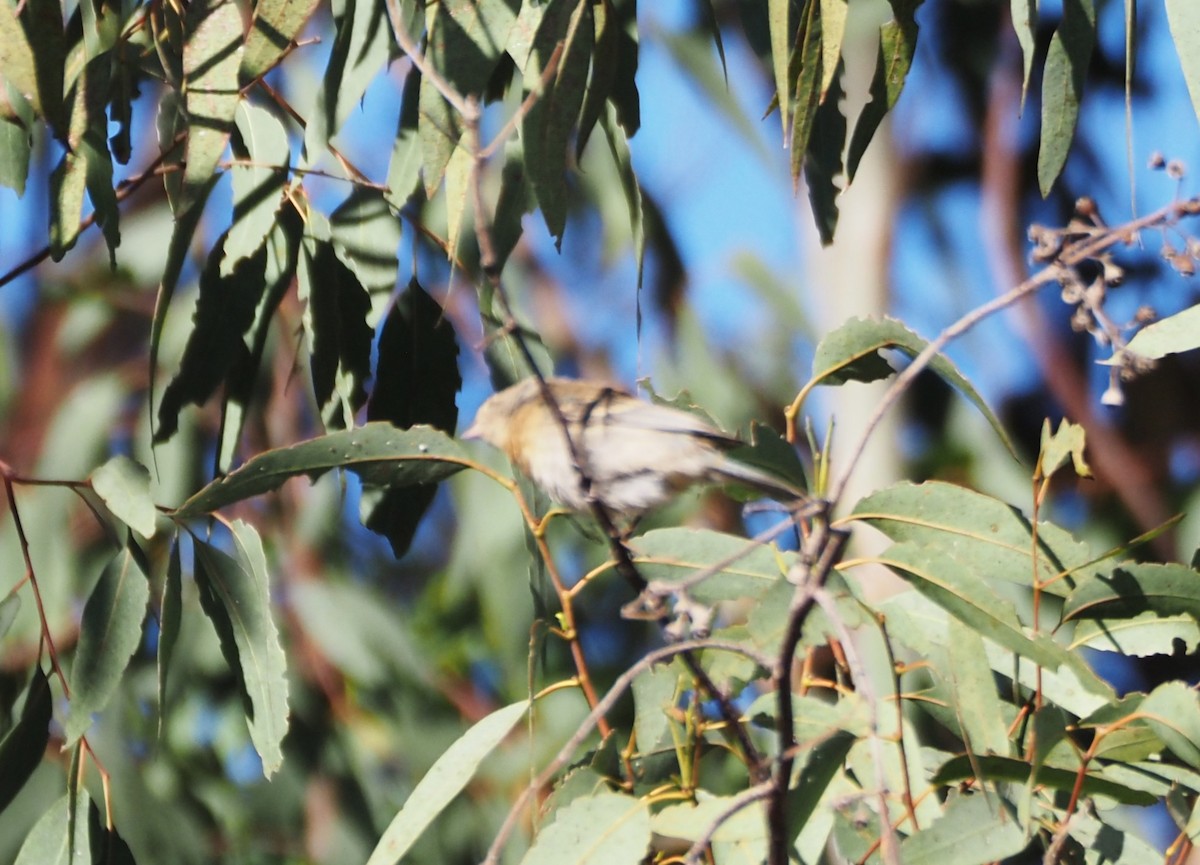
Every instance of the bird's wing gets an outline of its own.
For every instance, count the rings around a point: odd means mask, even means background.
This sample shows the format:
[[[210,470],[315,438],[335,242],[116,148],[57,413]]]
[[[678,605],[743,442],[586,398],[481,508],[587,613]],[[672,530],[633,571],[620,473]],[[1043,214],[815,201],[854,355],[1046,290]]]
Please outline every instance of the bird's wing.
[[[718,430],[697,416],[675,408],[647,403],[640,400],[616,402],[596,418],[607,426],[653,431],[692,436],[705,439],[723,447],[732,447],[742,444],[739,440]]]

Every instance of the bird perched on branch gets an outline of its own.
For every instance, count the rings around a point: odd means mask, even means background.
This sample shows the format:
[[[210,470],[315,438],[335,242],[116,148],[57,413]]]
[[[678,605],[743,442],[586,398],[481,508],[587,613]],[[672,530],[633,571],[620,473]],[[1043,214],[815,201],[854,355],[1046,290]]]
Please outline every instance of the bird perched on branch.
[[[734,483],[754,489],[783,503],[805,497],[804,491],[753,466],[732,460],[726,452],[745,445],[686,411],[646,402],[620,389],[594,382],[556,378],[545,379],[545,384],[561,415],[561,421],[545,400],[539,380],[531,377],[493,395],[483,403],[465,437],[481,439],[503,451],[513,463],[552,499],[572,510],[586,512],[596,500],[615,518],[632,520],[697,483]],[[563,420],[572,442],[568,445]]]

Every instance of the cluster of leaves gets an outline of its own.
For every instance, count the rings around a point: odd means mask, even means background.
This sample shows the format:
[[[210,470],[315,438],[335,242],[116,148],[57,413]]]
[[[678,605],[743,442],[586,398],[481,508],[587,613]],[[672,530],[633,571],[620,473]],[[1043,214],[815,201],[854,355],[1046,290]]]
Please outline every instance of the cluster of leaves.
[[[1031,850],[1071,850],[1088,862],[1144,862],[1152,853],[1109,820],[1112,805],[1167,802],[1186,839],[1199,833],[1200,709],[1180,682],[1120,698],[1083,663],[1081,649],[1162,655],[1200,643],[1192,568],[1128,562],[1125,549],[1099,553],[1065,531],[991,497],[946,484],[897,485],[870,495],[833,523],[822,513],[796,519],[800,543],[871,525],[894,543],[872,559],[820,563],[823,550],[755,545],[716,530],[657,529],[631,543],[632,563],[644,578],[723,612],[711,638],[666,648],[627,669],[600,699],[575,621],[577,596],[600,592],[616,561],[589,547],[595,568],[572,589],[559,580],[548,532],[518,487],[456,444],[457,343],[440,306],[415,281],[393,306],[402,224],[413,225],[429,253],[480,277],[479,303],[493,371],[502,380],[531,360],[498,278],[534,208],[560,244],[578,192],[573,160],[617,180],[639,263],[652,230],[652,209],[632,170],[628,141],[641,123],[635,77],[639,37],[635,0],[461,0],[333,3],[331,56],[309,112],[297,112],[267,78],[298,46],[318,3],[261,0],[247,28],[236,2],[80,4],[65,26],[57,3],[0,4],[0,182],[23,192],[38,129],[63,145],[50,181],[50,257],[60,260],[94,222],[115,261],[122,233],[120,203],[161,173],[169,223],[147,346],[154,438],[163,447],[196,430],[186,406],[220,401],[209,483],[152,495],[148,469],[124,456],[95,465],[108,440],[43,468],[82,498],[102,529],[76,569],[100,577],[51,587],[46,578],[70,553],[48,536],[68,523],[62,503],[15,494],[38,481],[2,464],[11,520],[4,548],[23,555],[26,574],[0,602],[0,637],[33,648],[0,750],[0,813],[25,797],[57,799],[22,836],[17,861],[132,861],[166,849],[175,862],[211,856],[198,836],[212,823],[258,831],[220,784],[247,735],[256,765],[296,802],[314,793],[286,759],[287,735],[318,740],[321,770],[349,763],[363,834],[374,840],[398,805],[385,777],[361,768],[374,744],[327,673],[377,694],[399,679],[430,693],[436,664],[413,656],[402,625],[371,596],[342,590],[338,581],[288,585],[283,634],[268,563],[288,555],[285,532],[263,538],[245,516],[289,479],[348,468],[365,488],[362,521],[404,553],[440,482],[468,467],[512,494],[525,518],[533,573],[551,572],[560,609],[554,638],[570,649],[573,671],[548,670],[546,690],[493,712],[468,710],[460,692],[445,700],[479,722],[461,738],[412,761],[429,770],[380,839],[371,862],[398,861],[431,825],[454,837],[453,799],[477,773],[506,794],[528,774],[526,748],[508,747],[509,766],[491,762],[523,715],[537,719],[531,758],[545,769],[509,813],[487,812],[502,842],[530,799],[544,792],[526,862],[627,862],[707,855],[724,864],[790,855],[819,862],[829,844],[854,861],[985,862]],[[917,1],[895,0],[882,34],[871,100],[851,132],[839,106],[846,1],[739,3],[746,32],[771,71],[795,180],[804,174],[823,237],[835,230],[837,181],[851,177],[885,113],[896,103],[915,50]],[[888,377],[883,350],[923,359],[999,425],[958,370],[898,321],[855,320],[827,336],[787,415],[792,429],[811,387]],[[1091,0],[1067,2],[1044,69],[1043,189],[1058,176],[1070,142],[1096,23]],[[322,435],[261,452],[237,466],[270,354],[291,351],[298,333],[309,371],[311,412]],[[336,133],[400,49],[410,57],[386,179],[370,182],[338,151]],[[148,704],[163,710],[202,673],[214,692],[176,700],[197,718],[178,724],[159,713],[165,747],[184,764],[208,762],[199,717],[216,713],[222,766],[161,777],[141,769]],[[140,91],[156,93],[159,154],[148,169],[114,186],[114,166],[133,155],[132,114]],[[202,256],[194,316],[171,340],[200,227],[214,216],[229,226]],[[353,189],[325,214],[305,185],[333,163]],[[1081,448],[1072,429],[1045,439],[1037,480],[1045,480]],[[86,397],[107,402],[61,422],[95,431],[98,415],[117,423],[124,392],[116,387]],[[887,565],[917,590],[880,601],[869,588],[866,565]],[[68,670],[55,649],[74,598],[86,597]],[[71,751],[64,794],[41,758],[51,742]],[[166,839],[137,806],[173,795]],[[1168,3],[1179,46],[1192,37],[1190,5]],[[500,557],[478,536],[472,569],[489,571]],[[215,215],[213,189],[229,176],[232,212]],[[493,106],[500,132],[480,140],[480,106]],[[1031,75],[1033,17],[1016,22]],[[437,727],[407,703],[409,732]],[[624,723],[614,703],[632,690],[633,717]],[[490,574],[493,591],[512,595],[510,574]],[[316,670],[301,678],[293,661],[312,656]],[[751,702],[735,716],[726,707],[734,696]],[[797,649],[806,660],[795,682],[790,674]],[[313,511],[336,523],[336,503]],[[165,356],[171,381],[156,389]]]

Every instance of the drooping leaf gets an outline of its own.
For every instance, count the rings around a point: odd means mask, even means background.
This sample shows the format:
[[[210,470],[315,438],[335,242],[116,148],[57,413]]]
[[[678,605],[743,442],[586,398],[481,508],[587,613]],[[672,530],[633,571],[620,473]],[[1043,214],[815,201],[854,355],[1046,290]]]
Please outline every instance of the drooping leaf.
[[[398,250],[401,239],[401,221],[393,214],[388,202],[379,190],[363,187],[353,190],[330,215],[330,232],[335,252],[340,260],[354,273],[370,297],[370,312],[364,321],[373,329],[383,317],[397,284]]]
[[[414,68],[405,77],[401,98],[401,105],[396,134],[393,139],[392,150],[388,168],[386,200],[392,209],[399,212],[416,192],[421,188],[421,177],[423,149],[419,129],[421,122],[419,108],[421,89],[421,73]]]
[[[455,333],[443,309],[414,279],[400,297],[385,321],[379,338],[377,363],[372,393],[366,410],[369,421],[387,421],[402,430],[422,423],[451,434],[457,423],[456,395],[462,384],[457,362],[458,348]],[[437,487],[435,482],[401,487],[365,485],[359,513],[364,525],[388,539],[398,559],[407,551],[419,522],[431,503]]]
[[[593,6],[593,25],[595,29],[591,68],[586,90],[580,112],[575,148],[575,160],[581,159],[592,132],[607,110],[608,99],[616,77],[619,47],[618,21],[610,0],[603,0]],[[714,32],[719,44],[720,36],[718,27]],[[711,7],[707,7],[708,0],[702,0],[711,15]]]
[[[568,202],[566,173],[569,136],[578,119],[583,102],[595,33],[590,3],[572,3],[567,0],[550,0],[538,28],[528,60],[523,68],[524,92],[539,94],[520,122],[526,174],[550,232],[560,246],[565,225]],[[547,78],[546,69],[557,50],[557,66]]]
[[[1006,808],[997,805],[993,797],[982,795],[964,796],[953,799],[938,820],[907,837],[901,844],[898,859],[913,865],[931,865],[951,859],[964,865],[982,865],[1020,852],[1027,844],[1026,833]]]
[[[800,27],[789,67],[795,78],[794,91],[788,95],[792,119],[789,142],[791,175],[794,188],[798,183],[807,156],[817,112],[822,102],[824,69],[822,50],[820,7],[819,0],[806,0],[800,18]]]
[[[194,324],[186,345],[179,370],[164,392],[158,411],[158,427],[154,440],[161,442],[173,436],[178,427],[179,414],[186,404],[202,405],[212,396],[237,365],[245,363],[248,350],[243,337],[251,325],[263,296],[268,253],[263,245],[250,257],[241,260],[227,277],[221,276],[222,250],[228,232],[211,251],[200,278],[199,297],[194,316]]]
[[[1041,138],[1038,157],[1038,182],[1043,197],[1047,196],[1065,164],[1075,132],[1088,69],[1096,38],[1096,24],[1094,0],[1064,0],[1061,20],[1052,38],[1043,71]]]
[[[843,153],[846,146],[848,127],[841,105],[844,94],[839,70],[813,117],[812,128],[805,153],[804,174],[814,219],[823,245],[832,243],[838,219],[837,197],[841,190],[839,183],[844,177]]]
[[[298,271],[299,294],[305,305],[303,319],[310,348],[311,373],[315,395],[325,426],[336,429],[353,426],[355,416],[366,400],[365,385],[370,373],[370,357],[373,332],[367,322],[371,309],[371,300],[366,289],[353,271],[339,258],[332,242],[322,235],[328,232],[313,232],[319,216],[310,212],[309,229],[302,242]]]
[[[233,362],[226,375],[216,466],[217,473],[227,473],[235,461],[247,412],[253,396],[272,323],[278,308],[294,279],[297,268],[303,225],[294,205],[288,201],[279,213],[257,255],[265,256],[263,291],[242,339],[247,351],[235,350]]]
[[[800,830],[813,816],[821,799],[829,785],[841,770],[848,754],[856,739],[854,735],[844,730],[839,730],[819,740],[808,752],[801,770],[802,782],[788,791],[786,805],[788,825]]]
[[[617,120],[615,109],[610,108],[607,116],[602,123],[611,154],[619,176],[628,207],[634,254],[637,270],[637,288],[641,290],[643,275],[646,243],[642,193],[640,185],[632,166],[632,160],[626,135]]]
[[[791,109],[793,98],[789,69],[790,50],[795,36],[789,14],[793,6],[793,0],[767,0],[767,20],[770,44],[771,63],[775,84],[776,100],[780,108],[782,130],[785,137],[791,125]],[[816,0],[806,0],[803,15],[812,14],[811,10],[816,4]]]
[[[359,104],[369,85],[388,66],[390,48],[393,40],[384,4],[373,0],[336,0],[332,5],[336,34],[314,110],[309,114],[304,139],[304,162],[315,163],[324,153],[329,141]]]
[[[1023,114],[1030,83],[1036,50],[1037,12],[1037,0],[1011,0],[1010,14],[1013,27],[1022,52],[1022,63],[1023,69],[1021,99],[1021,110]]]
[[[255,531],[246,523],[235,521],[231,526],[237,552],[236,559],[200,539],[194,539],[196,581],[204,611],[213,623],[221,644],[222,651],[243,688],[251,740],[262,761],[264,775],[269,778],[280,767],[283,758],[281,744],[288,727],[288,689],[285,657],[270,610],[270,588],[261,541]]]
[[[881,26],[879,47],[874,75],[870,88],[870,99],[857,120],[851,139],[847,159],[847,179],[852,182],[862,157],[884,117],[893,109],[900,96],[915,53],[918,35],[918,26],[915,19],[916,7],[920,5],[919,1],[908,4],[908,16],[899,16]]]
[[[135,865],[135,860],[131,849],[118,832],[115,826],[106,826],[101,819],[99,809],[95,801],[89,800],[87,810],[87,830],[90,841],[90,860],[98,865]]]
[[[150,492],[150,473],[144,466],[123,455],[118,455],[99,467],[91,476],[92,487],[112,513],[144,537],[149,538],[154,535],[157,510]]]
[[[233,191],[233,224],[222,245],[221,278],[230,276],[238,263],[252,256],[259,250],[276,223],[276,217],[284,203],[282,195],[288,180],[290,164],[290,150],[285,129],[270,111],[244,100],[237,105],[232,149],[235,156],[250,165],[235,165],[229,169]]]
[[[896,370],[878,353],[891,348],[915,358],[929,343],[898,320],[892,318],[872,319],[853,318],[825,336],[818,345],[814,354],[812,379],[803,387],[805,394],[818,384],[841,384],[848,381],[873,381],[889,377]],[[969,399],[984,416],[1011,453],[1016,452],[1001,423],[969,381],[947,357],[938,354],[928,367]]]
[[[493,712],[475,724],[443,753],[413,790],[405,804],[392,820],[368,860],[367,865],[391,865],[399,862],[422,833],[466,785],[482,762],[505,738],[529,708],[528,701],[520,701]]]
[[[4,637],[16,619],[19,612],[21,603],[19,594],[12,593],[8,595],[2,600],[0,600],[0,640]]]
[[[91,725],[92,714],[102,710],[115,692],[124,672],[141,641],[142,625],[150,595],[148,568],[143,555],[130,534],[122,551],[105,567],[84,608],[80,629],[80,634],[70,678],[71,687],[70,706],[65,726],[66,741],[71,744]]]
[[[419,108],[418,137],[421,148],[421,172],[426,198],[433,198],[441,184],[452,155],[457,147],[464,131],[461,118],[435,86],[423,75],[419,82],[418,104]]]
[[[166,709],[166,695],[167,683],[174,650],[179,634],[182,617],[182,588],[179,540],[177,536],[172,544],[164,581],[159,619],[159,628],[157,654],[158,710],[158,733],[161,738]]]
[[[261,77],[274,66],[297,39],[306,23],[317,7],[319,0],[259,0],[254,6],[254,12],[241,61],[238,79],[245,85]]]
[[[43,759],[49,742],[52,713],[51,694],[48,679],[40,666],[35,666],[26,694],[20,717],[0,742],[0,812],[4,811],[24,786]]]
[[[187,38],[183,51],[184,90],[186,110],[189,119],[184,177],[184,197],[188,207],[198,202],[200,190],[211,182],[234,126],[235,114],[239,100],[239,69],[243,52],[243,21],[239,5],[233,0],[198,0],[189,6],[186,20]]]
[[[426,61],[462,95],[481,95],[507,44],[521,4],[518,0],[447,0],[434,7],[425,54]]]
[[[249,460],[236,470],[204,487],[173,512],[177,518],[191,518],[207,514],[233,503],[276,489],[289,478],[304,475],[314,479],[332,468],[348,468],[370,483],[401,486],[440,480],[470,465],[469,459],[457,441],[439,431],[419,426],[409,430],[399,430],[387,423],[375,422],[354,430],[347,430],[309,440],[293,446],[266,451]]]

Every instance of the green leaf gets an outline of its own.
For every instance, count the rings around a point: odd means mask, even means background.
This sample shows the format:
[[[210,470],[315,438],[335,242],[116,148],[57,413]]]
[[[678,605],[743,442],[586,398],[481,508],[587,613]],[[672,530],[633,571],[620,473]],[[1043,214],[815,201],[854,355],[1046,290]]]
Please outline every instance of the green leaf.
[[[675,842],[694,843],[724,814],[727,819],[722,821],[710,839],[716,844],[736,843],[746,846],[746,855],[756,862],[765,861],[767,833],[764,806],[760,803],[750,803],[729,817],[727,813],[734,804],[732,796],[704,795],[704,791],[697,791],[697,801],[668,805],[651,816],[651,829],[656,836]],[[789,830],[798,830],[801,824],[789,822]]]
[[[230,277],[238,263],[253,256],[262,246],[276,222],[276,217],[284,203],[283,194],[288,180],[290,165],[290,151],[286,133],[282,125],[271,112],[248,101],[238,103],[235,118],[236,128],[232,143],[233,154],[240,160],[250,162],[251,166],[234,165],[229,170],[233,192],[233,224],[222,245],[220,277]]]
[[[1096,28],[1094,0],[1063,0],[1062,19],[1052,38],[1043,71],[1042,112],[1041,138],[1038,157],[1038,182],[1043,197],[1047,196],[1065,164],[1075,132],[1088,69],[1096,38]]]
[[[324,153],[329,141],[359,104],[369,85],[388,66],[390,49],[394,41],[383,3],[372,0],[336,0],[332,3],[336,34],[315,108],[309,115],[304,137],[304,159],[307,164],[315,163]]]
[[[823,338],[818,345],[814,354],[812,379],[804,386],[805,393],[818,384],[838,385],[850,381],[871,382],[890,376],[895,371],[879,353],[884,350],[897,350],[913,358],[925,349],[929,342],[895,319],[886,317],[881,319],[867,318],[852,318]],[[964,395],[983,414],[1006,447],[1016,457],[1016,452],[1001,423],[971,383],[948,358],[940,354],[931,361],[929,368]]]
[[[68,45],[64,31],[62,6],[55,0],[30,0],[25,6],[24,28],[30,45],[36,47],[32,58],[36,73],[36,94],[22,89],[21,82],[6,73],[7,63],[0,59],[0,77],[7,77],[11,86],[21,94],[30,93],[33,98],[33,106],[60,135],[66,130],[64,95],[64,74],[68,58]],[[5,29],[5,33],[0,35],[0,44],[17,47],[9,41],[10,35],[5,27],[5,23],[0,17],[0,29]],[[31,118],[23,118],[28,129]],[[4,54],[6,48],[0,48],[0,57]]]
[[[619,176],[628,207],[637,273],[637,289],[642,287],[646,242],[642,192],[632,165],[632,159],[626,134],[617,121],[616,110],[611,107],[602,123],[611,154]]]
[[[1001,580],[1031,587],[1033,572],[1031,522],[1018,510],[992,497],[944,482],[927,482],[919,485],[903,482],[867,496],[855,505],[852,517],[869,523],[896,542],[907,541],[939,549],[986,583]],[[1044,581],[1060,573],[1071,572],[1083,579],[1095,573],[1091,551],[1057,526],[1044,522],[1039,524],[1038,576]],[[1071,590],[1067,580],[1059,580],[1043,587],[1045,592],[1063,597]]]
[[[15,865],[84,865],[92,860],[86,853],[89,849],[86,820],[70,820],[78,799],[87,799],[87,791],[81,788],[74,797],[69,793],[62,796],[45,811],[27,835],[16,857]],[[72,851],[85,854],[72,857]]]
[[[767,21],[769,30],[771,63],[775,82],[776,100],[780,108],[783,135],[787,135],[791,122],[792,93],[789,72],[790,49],[794,36],[789,15],[794,0],[767,0]],[[805,4],[805,13],[811,14],[811,10],[816,4],[816,0],[808,0]]]
[[[1200,768],[1200,700],[1195,691],[1183,682],[1173,681],[1161,685],[1153,690],[1140,705],[1139,711],[1145,718],[1145,722],[1176,756],[1195,768]]]
[[[1185,614],[1200,619],[1200,574],[1193,568],[1177,563],[1165,564],[1125,562],[1106,574],[1099,574],[1084,582],[1067,598],[1063,611],[1063,619],[1112,619],[1133,617],[1148,611],[1167,616]]]
[[[310,347],[310,362],[315,395],[325,426],[337,429],[353,426],[354,417],[366,400],[365,384],[370,374],[371,344],[374,334],[367,322],[371,307],[371,300],[366,289],[353,271],[341,261],[332,242],[309,233],[303,239],[298,270],[299,295],[305,302],[303,320]],[[310,231],[317,220],[310,214]]]
[[[185,210],[177,213],[175,227],[169,244],[162,277],[156,297],[150,337],[148,383],[148,403],[154,405],[158,366],[158,358],[164,325],[178,281],[192,241],[204,210],[203,204],[218,179],[214,176]],[[151,425],[154,442],[164,441],[174,433],[174,429],[167,433],[154,429],[153,414]]]
[[[198,302],[179,370],[164,392],[158,411],[159,427],[155,434],[155,442],[168,440],[177,431],[179,414],[186,404],[202,405],[213,395],[234,369],[246,362],[247,349],[243,337],[254,321],[256,311],[264,295],[268,250],[263,245],[249,258],[241,260],[227,277],[221,275],[223,245],[231,235],[228,231],[211,250],[200,278]]]
[[[239,69],[243,52],[243,22],[239,5],[233,0],[196,0],[188,9],[186,24],[188,35],[183,51],[184,92],[186,109],[189,120],[184,173],[184,199],[190,206],[200,200],[199,192],[212,181],[234,125],[235,114],[239,100]]]
[[[931,865],[952,861],[959,865],[977,865],[1000,860],[1020,852],[1027,844],[1025,832],[1007,809],[998,804],[991,795],[962,795],[951,799],[940,818],[930,826],[924,827],[903,840],[897,858],[909,865]]]
[[[490,77],[504,51],[521,5],[519,0],[445,0],[433,7],[425,58],[461,95],[482,95]]]
[[[423,423],[451,434],[457,423],[456,395],[462,384],[457,362],[458,348],[455,333],[443,308],[413,279],[386,319],[379,338],[375,378],[366,413],[369,421],[387,421],[402,429]],[[387,538],[397,559],[407,551],[420,520],[432,502],[436,489],[436,482],[400,488],[366,485],[359,511],[364,525]]]
[[[117,455],[94,471],[91,476],[92,488],[114,515],[146,538],[154,536],[157,510],[150,492],[150,473],[144,466],[123,455]]]
[[[283,207],[268,234],[265,243],[257,255],[265,255],[264,282],[265,286],[243,338],[246,351],[235,348],[233,364],[225,375],[220,437],[216,468],[221,474],[229,471],[236,457],[248,408],[254,396],[259,371],[269,335],[278,307],[291,287],[297,268],[303,223],[294,206],[289,202]]]
[[[1022,52],[1023,75],[1021,97],[1021,112],[1023,113],[1032,74],[1033,64],[1036,53],[1036,35],[1038,19],[1037,12],[1037,0],[1011,0],[1010,15],[1014,30]]]
[[[1192,614],[1163,615],[1151,610],[1125,618],[1113,619],[1085,619],[1080,621],[1073,634],[1069,648],[1073,650],[1082,647],[1103,651],[1118,652],[1127,656],[1145,657],[1152,655],[1190,655],[1200,648],[1200,624]]]
[[[524,92],[539,94],[520,122],[526,172],[550,233],[560,248],[568,209],[568,193],[566,177],[569,138],[579,116],[583,102],[595,34],[591,3],[572,3],[567,0],[549,0],[528,60],[523,68]],[[563,47],[552,75],[543,82],[546,67],[561,41]]]
[[[675,707],[680,681],[680,671],[673,665],[663,665],[658,667],[653,667],[635,678],[631,687],[635,710],[634,721],[638,751],[643,754],[649,754],[663,747],[670,747],[670,717],[668,713]]]
[[[228,505],[276,489],[289,478],[306,475],[314,479],[332,468],[348,468],[370,483],[401,486],[440,480],[472,464],[458,442],[439,431],[420,426],[402,431],[387,423],[375,422],[354,430],[343,431],[309,440],[293,446],[266,451],[249,460],[238,469],[204,487],[180,506],[173,514],[180,519],[198,517]]]
[[[808,190],[810,205],[823,246],[832,243],[838,219],[837,198],[841,191],[838,181],[844,178],[843,153],[846,147],[848,127],[846,117],[842,112],[843,90],[840,70],[815,112],[804,160],[804,175]]]
[[[802,781],[788,791],[786,805],[789,827],[794,827],[798,830],[807,825],[812,818],[827,788],[842,771],[847,757],[857,737],[846,730],[838,730],[816,741],[809,751],[799,775]]]
[[[791,152],[790,164],[793,186],[797,186],[809,147],[816,115],[826,91],[822,89],[824,82],[824,60],[822,56],[822,35],[818,0],[806,0],[801,16],[801,28],[796,37],[796,46],[789,66],[795,68],[795,92],[787,96],[792,117],[789,145]],[[831,77],[830,86],[835,82]]]
[[[879,47],[874,75],[870,88],[870,100],[864,107],[856,123],[849,147],[847,162],[847,179],[852,182],[862,157],[884,117],[894,108],[900,96],[915,53],[919,29],[914,16],[918,2],[913,4],[909,16],[901,20],[890,21],[881,26]]]
[[[943,656],[941,665],[934,666],[941,671],[954,697],[953,702],[967,746],[978,753],[1008,754],[1012,748],[1005,725],[1005,709],[997,692],[995,677],[987,662],[987,657],[980,632],[952,617],[947,625],[951,641]]]
[[[43,114],[38,85],[38,72],[35,62],[35,56],[25,31],[17,15],[19,7],[8,2],[0,4],[0,80],[6,80],[20,94],[27,99],[38,114]]]
[[[1165,0],[1165,9],[1170,30],[1181,65],[1196,116],[1200,120],[1200,7],[1189,0]]]
[[[977,778],[975,767],[979,769],[979,775],[992,781],[1007,781],[1023,785],[1031,782],[1030,763],[1023,759],[976,754],[969,757],[964,755],[953,758],[942,765],[930,780],[933,785],[953,784]],[[1155,796],[1105,778],[1096,773],[1085,773],[1081,792],[1089,796],[1104,796],[1122,804],[1145,806],[1154,804],[1157,800]],[[1052,789],[1068,792],[1074,789],[1078,774],[1075,770],[1040,765],[1031,781]],[[991,862],[993,857],[970,861]],[[934,858],[922,861],[934,862],[945,861]],[[907,864],[907,851],[902,846]]]
[[[166,692],[168,676],[174,650],[180,631],[182,616],[182,589],[180,552],[178,536],[172,543],[165,576],[160,610],[157,662],[158,701],[159,705],[158,734],[161,739],[166,710],[167,698]]]
[[[534,838],[533,844],[522,860],[522,865],[605,865],[609,863],[639,862],[643,860],[651,840],[651,822],[648,804],[643,800],[614,793],[603,792],[594,796],[577,798],[565,807],[557,811],[553,822],[543,827]]]
[[[118,209],[113,185],[111,157],[108,150],[105,105],[109,84],[109,63],[105,57],[86,64],[73,84],[70,94],[70,115],[66,151],[51,176],[51,197],[50,232],[51,258],[57,262],[76,244],[81,232],[80,224],[85,192],[91,197],[96,221],[102,229],[114,264],[113,252],[119,244]]]
[[[410,198],[421,186],[423,142],[418,129],[422,123],[418,104],[422,93],[421,73],[414,68],[405,77],[401,99],[401,106],[397,129],[393,142],[387,177],[388,190],[385,195],[391,208],[397,212],[403,209]]]
[[[16,619],[19,612],[21,603],[19,594],[10,594],[0,601],[0,640],[4,637]]]
[[[11,121],[0,116],[0,185],[6,186],[14,190],[19,198],[24,195],[33,143],[31,131],[33,121],[23,122]],[[32,113],[26,104],[22,106],[32,119]],[[11,103],[14,93],[10,86],[8,95]],[[24,102],[18,94],[17,99]]]
[[[269,778],[283,763],[281,744],[288,727],[288,688],[285,657],[270,610],[270,589],[261,540],[251,526],[239,520],[231,525],[237,552],[236,559],[198,538],[193,538],[196,557],[195,576],[203,609],[213,623],[226,659],[239,678],[247,704],[247,717],[251,740],[262,760],[264,775]]]
[[[421,834],[467,784],[485,758],[501,743],[530,707],[528,701],[520,701],[493,712],[475,724],[440,756],[410,794],[405,804],[392,820],[368,860],[367,865],[388,865],[399,862]]]
[[[340,260],[354,273],[370,297],[370,311],[366,318],[366,324],[373,329],[383,317],[397,283],[398,251],[401,240],[401,222],[393,213],[386,198],[379,190],[365,187],[355,187],[330,216],[330,232],[335,252]]]
[[[462,120],[433,84],[422,75],[419,84],[418,104],[419,108],[418,137],[421,147],[421,172],[426,198],[433,198],[441,184],[448,164],[463,134]]]
[[[575,158],[577,163],[582,157],[595,125],[603,118],[607,110],[608,99],[615,81],[619,57],[619,21],[610,3],[601,2],[593,6],[594,43],[590,75],[580,112],[575,148]],[[715,39],[720,47],[720,29],[714,26]],[[702,0],[711,19],[712,11],[707,0]],[[723,61],[724,55],[723,48],[719,48]]]
[[[254,12],[241,61],[238,79],[244,84],[258,79],[277,64],[299,36],[304,26],[319,4],[319,0],[259,0],[254,6]]]
[[[1063,659],[1061,649],[1044,637],[1031,637],[1026,634],[1018,618],[1015,608],[992,590],[983,577],[947,553],[944,547],[923,546],[912,543],[894,544],[874,559],[903,575],[916,590],[988,639],[1047,668],[1057,669]]]
[[[1196,305],[1140,329],[1127,345],[1127,351],[1148,358],[1157,359],[1173,353],[1185,352],[1200,347],[1200,305]]]
[[[4,811],[24,786],[45,757],[50,735],[49,727],[52,717],[52,706],[49,682],[40,666],[36,666],[33,671],[20,717],[0,742],[0,814]]]
[[[691,596],[703,603],[713,603],[720,600],[753,598],[759,596],[777,583],[795,558],[793,553],[782,553],[772,545],[755,544],[745,538],[704,529],[672,528],[651,531],[631,539],[630,546],[640,573],[649,581],[657,580],[669,583],[684,580],[741,552],[746,554],[714,575],[689,589]]]
[[[150,593],[148,568],[143,555],[130,534],[123,549],[103,570],[85,605],[70,679],[71,689],[69,712],[64,726],[67,745],[74,743],[90,726],[93,714],[102,710],[114,694],[131,659],[141,642],[142,628]]]

